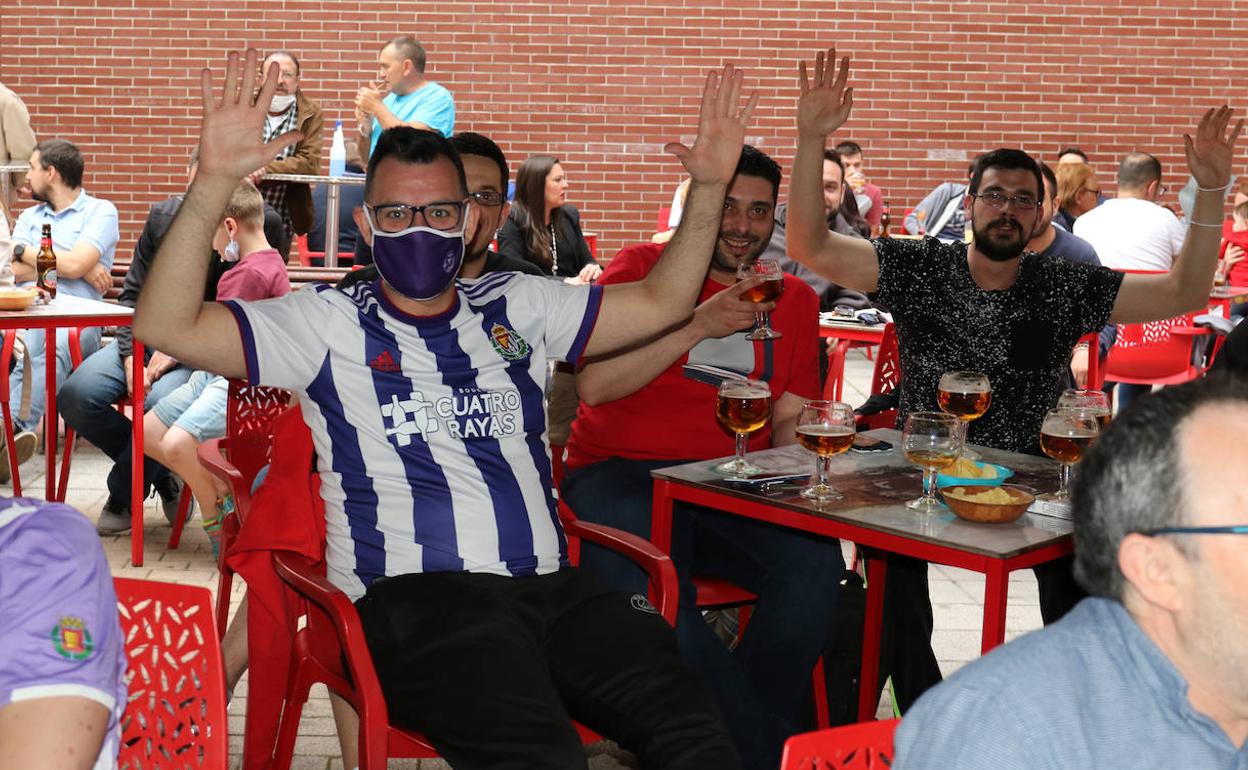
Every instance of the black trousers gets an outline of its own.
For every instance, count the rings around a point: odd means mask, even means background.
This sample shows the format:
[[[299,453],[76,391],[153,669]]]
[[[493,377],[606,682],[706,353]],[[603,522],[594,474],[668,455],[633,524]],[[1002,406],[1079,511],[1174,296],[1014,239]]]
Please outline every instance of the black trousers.
[[[538,769],[565,770],[588,767],[584,749],[572,722],[573,718],[635,753],[645,768],[667,769],[740,768],[739,762],[708,694],[679,658],[672,629],[641,598],[609,590],[595,578],[571,568],[550,575],[519,578],[467,573],[410,574],[379,581],[356,603],[393,723],[424,733],[455,770]]]
[[[927,575],[928,563],[918,559],[890,554],[885,579],[885,595],[881,636],[880,685],[891,675],[897,704],[903,713],[928,689],[941,681],[942,676],[931,646],[933,618]],[[1033,568],[1038,583],[1041,614],[1045,625],[1055,622],[1087,595],[1072,577],[1073,557],[1065,557]]]

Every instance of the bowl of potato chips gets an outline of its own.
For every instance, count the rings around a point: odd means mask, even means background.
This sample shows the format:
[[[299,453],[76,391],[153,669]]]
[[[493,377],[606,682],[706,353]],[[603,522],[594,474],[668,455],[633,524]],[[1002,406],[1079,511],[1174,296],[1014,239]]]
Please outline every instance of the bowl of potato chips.
[[[984,485],[961,485],[942,488],[941,493],[946,504],[958,517],[972,521],[996,523],[1010,522],[1019,518],[1035,500],[1033,495],[1018,487],[1007,485],[994,486]]]
[[[958,457],[954,463],[937,474],[937,488],[962,485],[977,485],[998,486],[1013,475],[1014,471],[1003,466],[969,459],[964,457]]]

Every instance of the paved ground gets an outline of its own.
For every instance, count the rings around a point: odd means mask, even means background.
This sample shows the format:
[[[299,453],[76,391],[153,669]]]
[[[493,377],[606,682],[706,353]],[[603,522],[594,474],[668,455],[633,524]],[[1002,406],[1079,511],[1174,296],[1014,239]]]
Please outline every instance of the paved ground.
[[[130,535],[102,539],[115,575],[201,585],[216,590],[216,574],[207,539],[197,521],[187,528],[179,551],[169,551],[166,547],[170,529],[153,501],[149,501],[145,523],[145,564],[137,568],[130,563]],[[946,675],[978,655],[984,581],[982,575],[935,565],[929,574],[935,613],[934,650]],[[326,694],[315,693],[305,709],[294,765],[295,770],[343,770]],[[75,455],[68,502],[96,519],[107,495],[104,482],[108,467],[107,458],[83,441]],[[1036,586],[1030,571],[1017,572],[1010,581],[1007,639],[1041,626]],[[845,400],[856,405],[865,401],[873,365],[854,349],[847,360]],[[231,767],[237,767],[241,747],[242,722],[246,707],[247,680],[244,676],[230,710]],[[632,766],[621,752],[609,743],[589,748],[593,770],[615,770]],[[29,492],[42,496],[42,455],[23,466],[23,481]],[[428,770],[447,767],[441,760],[409,761],[394,760],[390,768],[418,768]],[[235,581],[232,602],[236,608],[243,592],[240,581]],[[888,702],[881,704],[881,716],[890,712]]]

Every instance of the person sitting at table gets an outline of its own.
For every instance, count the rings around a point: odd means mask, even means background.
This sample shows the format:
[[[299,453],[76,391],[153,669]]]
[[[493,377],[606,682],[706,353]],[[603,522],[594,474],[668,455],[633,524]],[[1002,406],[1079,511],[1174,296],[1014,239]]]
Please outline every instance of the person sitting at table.
[[[1113,422],[1080,463],[1072,491],[1076,576],[1091,595],[1059,622],[1012,641],[973,662],[924,695],[902,721],[896,733],[895,769],[999,768],[1152,767],[1169,764],[1205,768],[1242,766],[1248,750],[1248,640],[1243,535],[1248,534],[1242,488],[1225,482],[1248,465],[1248,382],[1225,375],[1212,376],[1145,396]]]
[[[803,64],[798,112],[798,143],[790,192],[789,255],[831,280],[868,292],[892,310],[899,344],[901,370],[899,424],[911,412],[937,409],[937,382],[945,371],[972,370],[987,374],[993,389],[992,408],[968,426],[971,442],[1001,449],[1038,454],[1039,425],[1062,391],[1073,347],[1080,337],[1109,323],[1136,323],[1169,318],[1206,306],[1217,258],[1222,202],[1242,121],[1227,133],[1231,110],[1224,107],[1205,113],[1192,137],[1184,137],[1188,166],[1201,188],[1180,258],[1168,274],[1126,274],[1025,251],[1039,222],[1043,205],[1043,175],[1035,159],[1018,149],[997,149],[978,158],[964,205],[975,236],[971,244],[884,239],[866,242],[826,230],[821,189],[822,146],[827,136],[846,122],[853,98],[847,91],[848,58],[837,67],[832,50],[817,56],[812,79]],[[900,653],[888,647],[890,637],[907,641],[931,637],[931,616],[924,561],[894,558],[887,569],[885,612],[892,606],[896,617],[886,621],[883,666],[906,671],[907,687],[896,693],[903,708],[941,677],[930,649]],[[1083,596],[1070,573],[1070,561],[1062,560],[1037,569],[1043,621],[1055,622]]]
[[[122,396],[133,395],[132,370],[133,339],[131,326],[118,326],[114,333],[114,342],[86,357],[82,364],[71,373],[58,394],[57,407],[66,424],[113,460],[107,479],[108,494],[96,525],[100,535],[120,535],[131,529],[132,423],[115,405]],[[182,203],[183,195],[174,195],[151,206],[134,249],[117,304],[134,307],[158,247]],[[146,411],[192,376],[191,370],[164,353],[146,347],[143,388]],[[155,487],[165,516],[171,523],[179,506],[183,482],[156,461],[147,457],[144,466],[144,496]],[[236,262],[223,262],[219,253],[212,252],[205,300],[215,299],[219,279]],[[264,235],[270,243],[278,242],[285,235],[280,215],[266,202],[264,216]],[[188,186],[194,179],[198,162],[198,148],[191,149],[187,169]]]
[[[144,416],[144,452],[180,476],[190,487],[201,512],[201,522],[211,541],[215,560],[217,555],[221,518],[233,510],[232,500],[224,483],[200,464],[197,450],[203,441],[225,435],[228,383],[224,377],[198,369],[181,385],[160,400]],[[213,238],[212,247],[224,260],[238,262],[219,279],[216,291],[217,301],[240,299],[254,301],[283,296],[290,292],[290,283],[284,259],[267,241],[263,227],[264,200],[255,185],[243,180],[231,195]]]
[[[930,235],[946,243],[966,240],[966,222],[963,204],[967,188],[966,183],[958,181],[941,183],[927,195],[905,216],[903,224],[906,232],[912,235]],[[967,167],[968,179],[974,168],[973,163]]]
[[[1097,207],[1100,201],[1101,190],[1094,169],[1087,163],[1065,163],[1059,165],[1055,172],[1058,185],[1058,211],[1053,221],[1068,232],[1074,232],[1074,222],[1085,213]]]
[[[1219,269],[1230,286],[1248,286],[1248,199],[1234,206],[1232,217],[1223,223],[1222,242],[1220,256],[1221,264]],[[1231,309],[1231,318],[1241,318],[1248,313],[1248,303],[1235,303]]]
[[[51,225],[52,243],[56,258],[57,295],[99,300],[111,285],[111,269],[119,233],[117,209],[111,202],[91,196],[81,187],[85,165],[81,151],[65,139],[51,139],[38,143],[30,157],[28,181],[37,204],[23,211],[16,221],[12,238],[16,258],[12,265],[17,283],[33,286],[43,224]],[[9,399],[14,423],[14,449],[19,465],[29,459],[36,447],[36,437],[32,430],[43,416],[46,399],[43,377],[45,365],[45,332],[41,329],[28,329],[20,332],[35,380],[30,389],[28,411],[22,411],[24,372],[19,366],[10,375],[10,392],[0,396]],[[56,329],[56,387],[58,392],[73,369],[69,345],[70,328],[64,327]],[[83,356],[88,356],[98,350],[102,329],[89,326],[78,331]],[[8,468],[7,446],[0,449],[0,467]]]
[[[85,516],[65,504],[18,498],[0,498],[0,651],[0,768],[49,768],[83,770],[115,768],[121,740],[121,717],[127,706],[126,668],[127,662],[112,576],[102,546]]]
[[[587,361],[575,377],[582,402],[573,425],[561,494],[578,517],[649,537],[652,511],[650,473],[654,468],[729,454],[734,442],[713,417],[718,386],[686,369],[685,365],[712,365],[769,381],[774,405],[770,424],[750,436],[751,449],[794,444],[797,414],[805,400],[818,398],[818,303],[813,290],[793,275],[784,275],[784,293],[778,303],[753,304],[740,297],[754,283],[736,282],[737,266],[753,261],[769,244],[782,170],[769,156],[746,145],[728,190],[713,256],[693,315],[643,344]],[[832,623],[844,562],[838,542],[692,506],[677,505],[671,553],[681,580],[677,634],[683,657],[708,682],[747,768],[776,768],[785,737],[809,725],[803,707],[808,698],[811,673]],[[694,573],[715,575],[741,584],[758,595],[758,605],[734,655],[700,616],[691,579]],[[614,555],[585,543],[581,565],[621,591],[645,594],[645,574]],[[624,249],[612,260],[600,282],[606,286],[645,279],[668,247],[649,243]],[[771,324],[784,335],[775,340],[752,342],[742,334],[753,326],[755,310],[771,310]],[[685,218],[672,242],[691,224]]]
[[[566,202],[567,181],[561,163],[551,155],[534,155],[524,161],[517,174],[515,197],[512,203],[511,211],[498,235],[499,252],[505,256],[526,260],[538,266],[547,275],[559,276],[581,283],[591,283],[601,275],[603,269],[593,258],[582,232],[578,210]]]

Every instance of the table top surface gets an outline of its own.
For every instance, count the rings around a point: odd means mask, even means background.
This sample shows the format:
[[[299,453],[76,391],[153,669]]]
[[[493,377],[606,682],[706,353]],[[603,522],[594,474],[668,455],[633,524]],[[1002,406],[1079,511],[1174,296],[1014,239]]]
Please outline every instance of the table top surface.
[[[101,318],[110,319],[110,323],[129,323],[134,310],[126,306],[62,294],[48,304],[35,303],[25,310],[0,310],[0,321],[11,327],[14,320],[35,321],[92,319]]]
[[[832,458],[828,482],[845,496],[840,500],[817,504],[798,495],[805,481],[774,485],[765,492],[744,484],[729,482],[712,469],[726,457],[654,470],[653,477],[686,486],[768,506],[874,530],[994,558],[1009,558],[1069,538],[1074,530],[1070,521],[1028,512],[1012,523],[978,523],[957,518],[950,510],[930,516],[905,507],[904,503],[920,495],[921,471],[907,461],[901,451],[901,432],[885,429],[866,433],[894,444],[890,451],[865,453],[851,452]],[[984,461],[1006,466],[1016,473],[1007,483],[1034,492],[1052,491],[1057,486],[1059,465],[1045,458],[976,446]],[[815,455],[794,445],[748,454],[749,461],[776,473],[812,471]]]
[[[1221,300],[1242,301],[1248,298],[1248,287],[1242,286],[1216,286],[1210,291],[1210,300]]]

